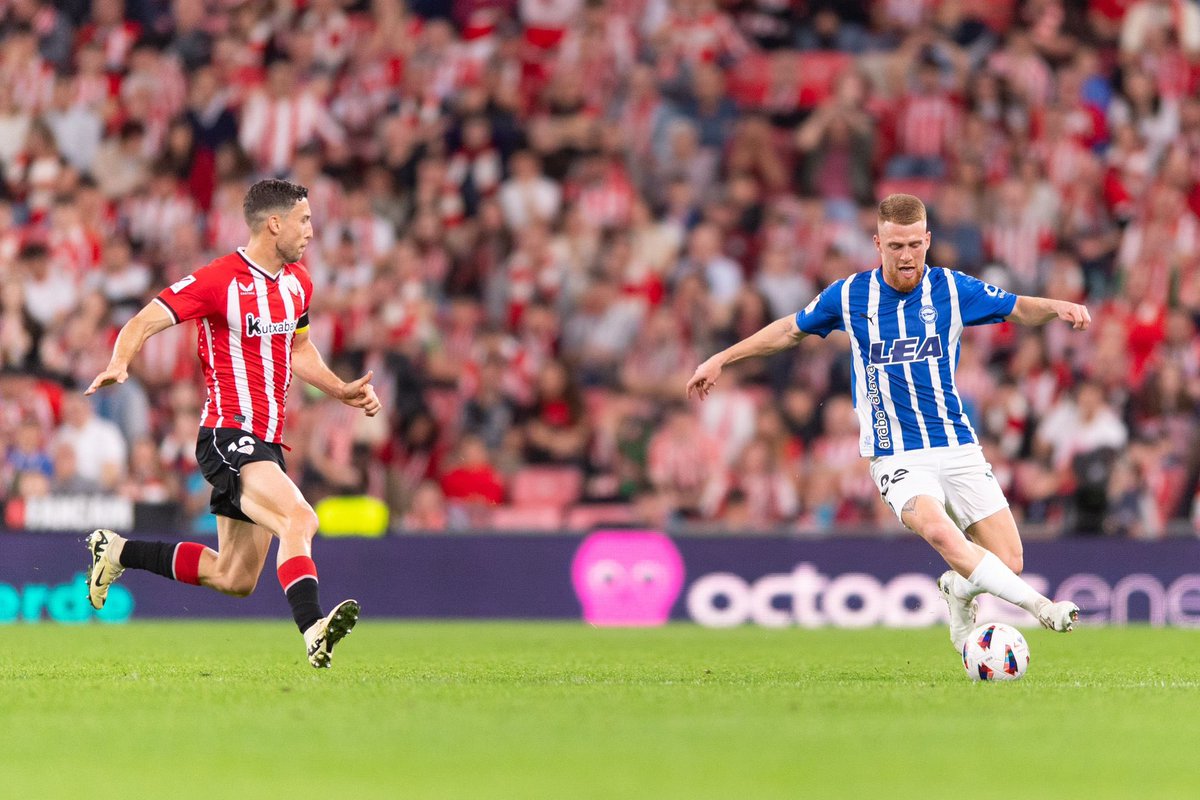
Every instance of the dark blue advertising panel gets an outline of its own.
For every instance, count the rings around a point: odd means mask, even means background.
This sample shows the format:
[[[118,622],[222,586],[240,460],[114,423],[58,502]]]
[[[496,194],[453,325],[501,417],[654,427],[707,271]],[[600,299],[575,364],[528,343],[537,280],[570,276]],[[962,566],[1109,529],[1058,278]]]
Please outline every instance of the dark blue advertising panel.
[[[356,597],[373,618],[578,619],[597,625],[659,625],[672,618],[717,627],[751,624],[768,626],[915,627],[943,623],[946,613],[934,581],[945,567],[927,545],[913,539],[884,540],[845,538],[818,541],[727,537],[673,539],[657,532],[618,530],[575,536],[409,536],[380,539],[319,539],[315,552],[324,598]],[[137,618],[191,618],[288,617],[288,609],[270,561],[254,594],[241,600],[131,570],[110,591],[107,608],[95,613],[87,603],[83,577],[89,558],[80,535],[0,533],[0,622],[119,622]],[[1200,541],[1176,540],[1154,543],[1073,540],[1027,544],[1025,577],[1043,593],[1080,604],[1084,624],[1120,624],[1131,622],[1193,627],[1200,625]],[[1023,624],[1032,621],[1022,612],[996,600],[984,603],[981,618]]]

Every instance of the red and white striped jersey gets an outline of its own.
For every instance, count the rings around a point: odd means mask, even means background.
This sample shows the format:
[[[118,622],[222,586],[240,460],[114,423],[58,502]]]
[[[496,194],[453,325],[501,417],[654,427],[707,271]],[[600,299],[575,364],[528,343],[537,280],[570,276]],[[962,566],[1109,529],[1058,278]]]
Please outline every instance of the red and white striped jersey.
[[[297,149],[318,139],[327,144],[340,144],[344,142],[344,132],[315,94],[304,90],[286,98],[273,98],[262,91],[250,97],[243,108],[239,140],[240,146],[253,158],[260,169],[281,175],[288,170]]]
[[[307,272],[296,264],[287,264],[274,275],[251,261],[240,247],[236,252],[222,256],[164,290],[156,299],[176,323],[195,319],[198,332],[198,355],[203,365],[207,394],[201,424],[205,427],[241,429],[269,442],[279,443],[282,439],[287,390],[291,379],[291,348],[296,333],[306,329],[313,286]]]
[[[730,16],[719,10],[695,15],[671,13],[658,33],[665,34],[671,52],[686,63],[692,64],[713,62],[721,58],[739,59],[751,52],[752,48],[743,36]]]
[[[900,112],[897,127],[899,152],[907,155],[924,156],[936,156],[943,155],[957,136],[961,121],[959,108],[947,95],[914,95],[907,96]]]
[[[1024,287],[1036,287],[1039,276],[1039,261],[1044,254],[1053,250],[1055,243],[1054,231],[1043,221],[1026,217],[1012,221],[984,226],[984,240],[989,257],[1006,265],[1014,277],[1021,281]]]

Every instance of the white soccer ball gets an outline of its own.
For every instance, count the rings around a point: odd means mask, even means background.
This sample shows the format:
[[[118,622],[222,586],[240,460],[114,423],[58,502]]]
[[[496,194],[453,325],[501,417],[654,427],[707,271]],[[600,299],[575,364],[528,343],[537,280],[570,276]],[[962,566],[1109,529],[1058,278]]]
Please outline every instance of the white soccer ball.
[[[1030,650],[1023,636],[1017,629],[1003,623],[989,623],[980,626],[971,633],[962,649],[963,666],[972,681],[1019,680],[1025,673],[1030,659]]]

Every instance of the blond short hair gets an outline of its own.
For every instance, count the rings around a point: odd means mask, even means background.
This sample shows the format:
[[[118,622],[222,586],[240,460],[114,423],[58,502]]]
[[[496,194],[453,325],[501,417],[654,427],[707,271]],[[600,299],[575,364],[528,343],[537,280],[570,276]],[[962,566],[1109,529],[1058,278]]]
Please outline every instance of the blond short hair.
[[[878,211],[879,223],[891,222],[901,225],[907,225],[928,219],[924,203],[918,197],[909,194],[890,194],[879,203]]]

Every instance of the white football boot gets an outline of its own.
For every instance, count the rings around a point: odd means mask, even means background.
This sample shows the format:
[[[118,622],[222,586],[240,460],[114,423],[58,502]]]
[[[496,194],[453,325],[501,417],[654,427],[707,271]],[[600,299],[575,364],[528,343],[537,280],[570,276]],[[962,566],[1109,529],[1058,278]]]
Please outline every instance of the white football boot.
[[[965,599],[958,596],[953,590],[954,579],[958,574],[952,570],[948,570],[939,577],[937,584],[948,606],[950,622],[950,637],[955,650],[960,652],[969,635],[975,629],[979,604],[975,598]]]
[[[92,557],[91,565],[88,574],[88,595],[91,606],[99,611],[105,604],[109,587],[123,574],[124,568],[109,556],[114,545],[125,540],[111,530],[97,529],[87,537],[86,543]]]
[[[1071,632],[1078,619],[1079,609],[1077,605],[1069,601],[1054,602],[1047,600],[1038,610],[1036,616],[1040,624],[1047,629],[1059,632]]]
[[[314,668],[330,668],[333,647],[343,638],[351,632],[357,621],[360,611],[357,600],[349,599],[341,602],[327,615],[308,628],[303,634],[306,646],[308,660]]]

